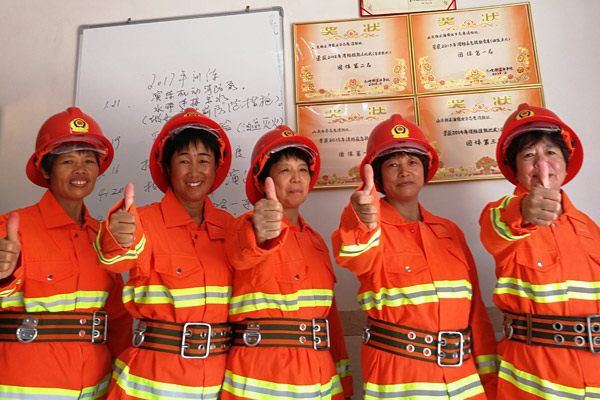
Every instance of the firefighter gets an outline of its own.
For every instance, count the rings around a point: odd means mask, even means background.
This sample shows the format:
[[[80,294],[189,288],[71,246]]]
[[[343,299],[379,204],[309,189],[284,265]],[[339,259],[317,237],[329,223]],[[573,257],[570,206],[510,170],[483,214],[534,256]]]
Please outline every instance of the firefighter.
[[[222,399],[302,398],[307,399],[341,399],[352,396],[352,380],[340,322],[334,298],[334,286],[335,278],[327,247],[319,234],[306,223],[299,213],[299,209],[317,180],[320,164],[318,149],[313,142],[282,125],[264,134],[257,142],[252,153],[252,161],[246,181],[246,194],[255,209],[236,219],[225,241],[227,257],[234,270],[233,293],[228,317],[234,328],[234,343],[229,358],[223,388]]]
[[[0,216],[0,398],[21,399],[59,398],[64,399],[105,399],[108,391],[111,369],[111,357],[116,357],[131,339],[131,320],[120,299],[123,283],[120,275],[108,272],[97,266],[93,243],[99,228],[99,222],[91,217],[83,201],[93,190],[97,177],[107,169],[113,157],[113,149],[96,122],[78,108],[72,107],[49,118],[39,130],[35,151],[27,163],[26,172],[29,179],[37,185],[48,189],[37,204]]]
[[[198,398],[215,399],[219,396],[231,340],[231,328],[227,321],[232,279],[230,267],[226,264],[223,244],[226,230],[233,218],[230,214],[215,207],[207,195],[219,187],[227,176],[231,162],[231,146],[221,125],[190,108],[171,117],[162,128],[151,149],[149,164],[154,184],[165,193],[162,201],[135,209],[132,186],[128,186],[124,198],[110,211],[97,242],[100,262],[110,271],[130,273],[123,292],[123,301],[130,314],[139,320],[131,346],[120,355],[116,361],[108,399]]]
[[[561,187],[575,177],[583,163],[583,147],[575,132],[550,110],[523,103],[506,120],[496,150],[499,167],[505,177],[516,186],[513,193],[487,205],[480,218],[482,244],[495,257],[497,282],[493,297],[494,302],[504,313],[503,338],[498,346],[501,359],[498,387],[498,399],[586,399],[600,396],[600,301],[600,229],[587,215],[577,210]]]
[[[437,154],[417,125],[396,114],[374,127],[369,137],[366,155],[360,164],[363,183],[353,194],[342,214],[339,228],[332,236],[334,254],[337,264],[356,274],[360,282],[358,301],[369,318],[363,334],[362,359],[365,399],[487,399],[494,399],[497,377],[497,360],[494,334],[479,292],[477,270],[462,231],[451,221],[431,214],[420,205],[418,198],[421,188],[435,175],[439,162]],[[380,200],[376,191],[383,193],[384,197]]]

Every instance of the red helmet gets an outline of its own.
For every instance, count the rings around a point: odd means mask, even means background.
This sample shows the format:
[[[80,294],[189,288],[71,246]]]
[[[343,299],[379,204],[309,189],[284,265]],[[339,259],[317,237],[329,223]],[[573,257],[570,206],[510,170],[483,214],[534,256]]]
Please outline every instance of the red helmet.
[[[246,181],[246,195],[253,205],[259,200],[264,197],[264,193],[259,184],[258,177],[265,166],[271,155],[286,148],[295,147],[300,149],[307,153],[310,160],[310,168],[312,175],[309,190],[310,191],[316,183],[320,169],[320,157],[317,146],[308,138],[300,135],[284,125],[280,125],[259,138],[254,147],[252,154],[252,160]]]
[[[414,123],[404,119],[400,114],[394,114],[388,119],[378,124],[372,131],[369,137],[367,145],[367,154],[363,159],[360,167],[361,179],[364,180],[363,171],[365,164],[370,164],[377,158],[384,155],[399,151],[405,151],[419,153],[427,156],[429,160],[429,166],[428,175],[425,180],[425,183],[432,179],[436,172],[439,164],[439,158],[437,153],[427,140],[424,135],[420,127]]]
[[[162,165],[163,152],[165,143],[167,139],[187,128],[192,128],[201,129],[209,132],[214,135],[220,146],[220,161],[217,167],[215,179],[213,184],[208,193],[210,193],[217,189],[225,179],[229,171],[232,159],[230,143],[226,134],[222,127],[216,122],[209,118],[199,113],[194,108],[187,108],[186,110],[173,116],[166,122],[158,136],[154,142],[151,151],[149,161],[150,171],[154,182],[161,191],[166,192],[170,185]]]
[[[505,156],[506,150],[514,138],[526,132],[533,131],[544,131],[560,133],[569,151],[568,166],[567,174],[563,183],[564,184],[568,182],[577,174],[581,167],[583,160],[583,149],[580,141],[576,134],[555,114],[546,108],[537,106],[531,106],[526,103],[518,105],[518,109],[509,116],[504,125],[496,150],[496,157],[501,171],[507,180],[517,185],[518,181],[512,170],[509,166]]]
[[[99,173],[102,174],[108,167],[113,159],[114,151],[110,141],[105,137],[96,121],[76,107],[71,107],[64,111],[50,117],[41,127],[37,136],[36,145],[36,150],[30,158],[26,167],[26,172],[29,179],[34,183],[43,187],[49,187],[48,181],[44,177],[42,173],[42,168],[40,164],[44,156],[63,144],[70,142],[78,142],[90,145],[89,149],[99,152]]]

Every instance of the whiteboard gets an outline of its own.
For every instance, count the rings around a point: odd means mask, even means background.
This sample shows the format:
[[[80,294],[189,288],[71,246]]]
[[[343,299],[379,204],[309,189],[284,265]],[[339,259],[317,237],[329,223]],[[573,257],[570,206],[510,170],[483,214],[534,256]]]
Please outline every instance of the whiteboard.
[[[81,26],[79,30],[79,47],[75,104],[96,120],[115,149],[115,157],[110,167],[97,181],[94,191],[85,201],[92,216],[100,220],[104,219],[108,210],[122,197],[125,185],[129,182],[135,183],[135,205],[142,206],[160,200],[164,195],[153,183],[148,166],[149,155],[153,141],[168,118],[188,107],[193,107],[222,125],[231,142],[233,159],[229,174],[221,187],[210,195],[213,204],[237,217],[252,207],[245,195],[245,182],[254,143],[263,133],[285,122],[284,76],[282,24],[283,13],[280,7],[265,10],[113,24]]]

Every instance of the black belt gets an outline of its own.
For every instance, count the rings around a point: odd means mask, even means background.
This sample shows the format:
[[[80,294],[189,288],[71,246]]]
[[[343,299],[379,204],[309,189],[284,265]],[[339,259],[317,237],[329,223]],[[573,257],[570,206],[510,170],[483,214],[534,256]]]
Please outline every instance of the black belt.
[[[7,342],[13,341],[22,343],[41,342],[90,342],[94,344],[106,344],[108,317],[106,311],[96,311],[91,313],[75,312],[26,312],[0,311],[0,341]]]
[[[330,341],[329,338],[329,326],[327,318],[300,319],[266,318],[264,319],[250,319],[234,323],[234,339],[233,344],[238,346],[259,347],[297,347],[312,348],[315,350],[328,350]]]
[[[595,354],[600,354],[600,315],[596,314],[585,317],[578,317],[543,315],[522,314],[504,311],[503,335],[506,339],[529,344],[581,350],[588,350]]]
[[[471,331],[470,327],[457,331],[446,331],[432,332],[391,323],[369,317],[367,325],[363,332],[363,343],[374,348],[394,354],[410,358],[436,363],[440,366],[457,367],[470,358],[471,348]]]
[[[133,342],[134,347],[177,354],[184,358],[205,358],[211,355],[227,354],[231,346],[232,328],[229,323],[214,324],[195,322],[189,322],[184,324],[146,319],[142,319],[134,331]]]

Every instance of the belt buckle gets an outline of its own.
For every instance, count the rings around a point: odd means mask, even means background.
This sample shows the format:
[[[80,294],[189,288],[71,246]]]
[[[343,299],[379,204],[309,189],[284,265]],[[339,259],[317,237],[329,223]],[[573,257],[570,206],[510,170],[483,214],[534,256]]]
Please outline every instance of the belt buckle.
[[[371,335],[371,325],[368,321],[366,325],[363,329],[362,336],[362,343],[366,345],[370,341]]]
[[[442,367],[459,367],[463,364],[464,346],[464,336],[462,332],[456,331],[439,331],[437,339],[437,364]],[[445,335],[458,335],[459,337],[460,348],[459,353],[459,362],[455,364],[448,364],[442,363],[442,359],[445,355],[442,348],[448,342],[443,336]]]
[[[210,353],[210,348],[212,333],[212,326],[208,323],[202,323],[190,322],[184,324],[181,344],[181,348],[180,355],[184,358],[195,358],[200,359],[207,358]],[[190,348],[190,344],[186,343],[186,338],[190,338],[193,334],[192,330],[188,330],[188,328],[193,326],[204,327],[209,331],[206,333],[207,341],[206,346],[206,350],[204,354],[197,356],[189,356],[185,355],[185,351]],[[202,350],[201,348],[202,344],[200,344],[198,349]],[[201,338],[203,338],[204,331],[201,334]]]
[[[594,354],[600,354],[600,336],[592,336],[592,333],[600,333],[600,322],[595,322],[592,326],[592,319],[600,319],[600,314],[596,314],[592,315],[588,315],[586,318],[586,321],[588,336],[590,351]],[[596,338],[599,341],[595,342]]]
[[[91,328],[92,337],[91,342],[95,344],[105,344],[107,340],[107,335],[108,321],[107,312],[105,311],[98,310],[93,312],[92,317],[92,330]],[[102,341],[96,341],[96,338],[100,336],[100,331],[95,328],[99,327],[102,321],[101,321],[100,317],[104,317],[104,337]]]
[[[38,332],[36,328],[39,322],[38,318],[28,316],[23,319],[21,324],[16,331],[16,336],[17,340],[21,343],[30,343],[34,341],[37,336]]]
[[[243,341],[246,346],[250,347],[254,347],[258,345],[261,340],[260,326],[260,322],[248,322],[246,329],[243,334]]]
[[[147,328],[147,324],[142,321],[139,321],[138,324],[137,328],[134,330],[132,339],[132,343],[133,347],[140,347],[142,343],[143,343],[145,338],[144,334]]]
[[[317,351],[329,350],[330,348],[329,324],[327,318],[312,318],[312,329],[313,349]],[[326,346],[320,347],[316,346],[321,343],[321,339],[316,334],[321,331],[321,326],[317,324],[320,321],[324,323],[327,335],[326,342]]]

